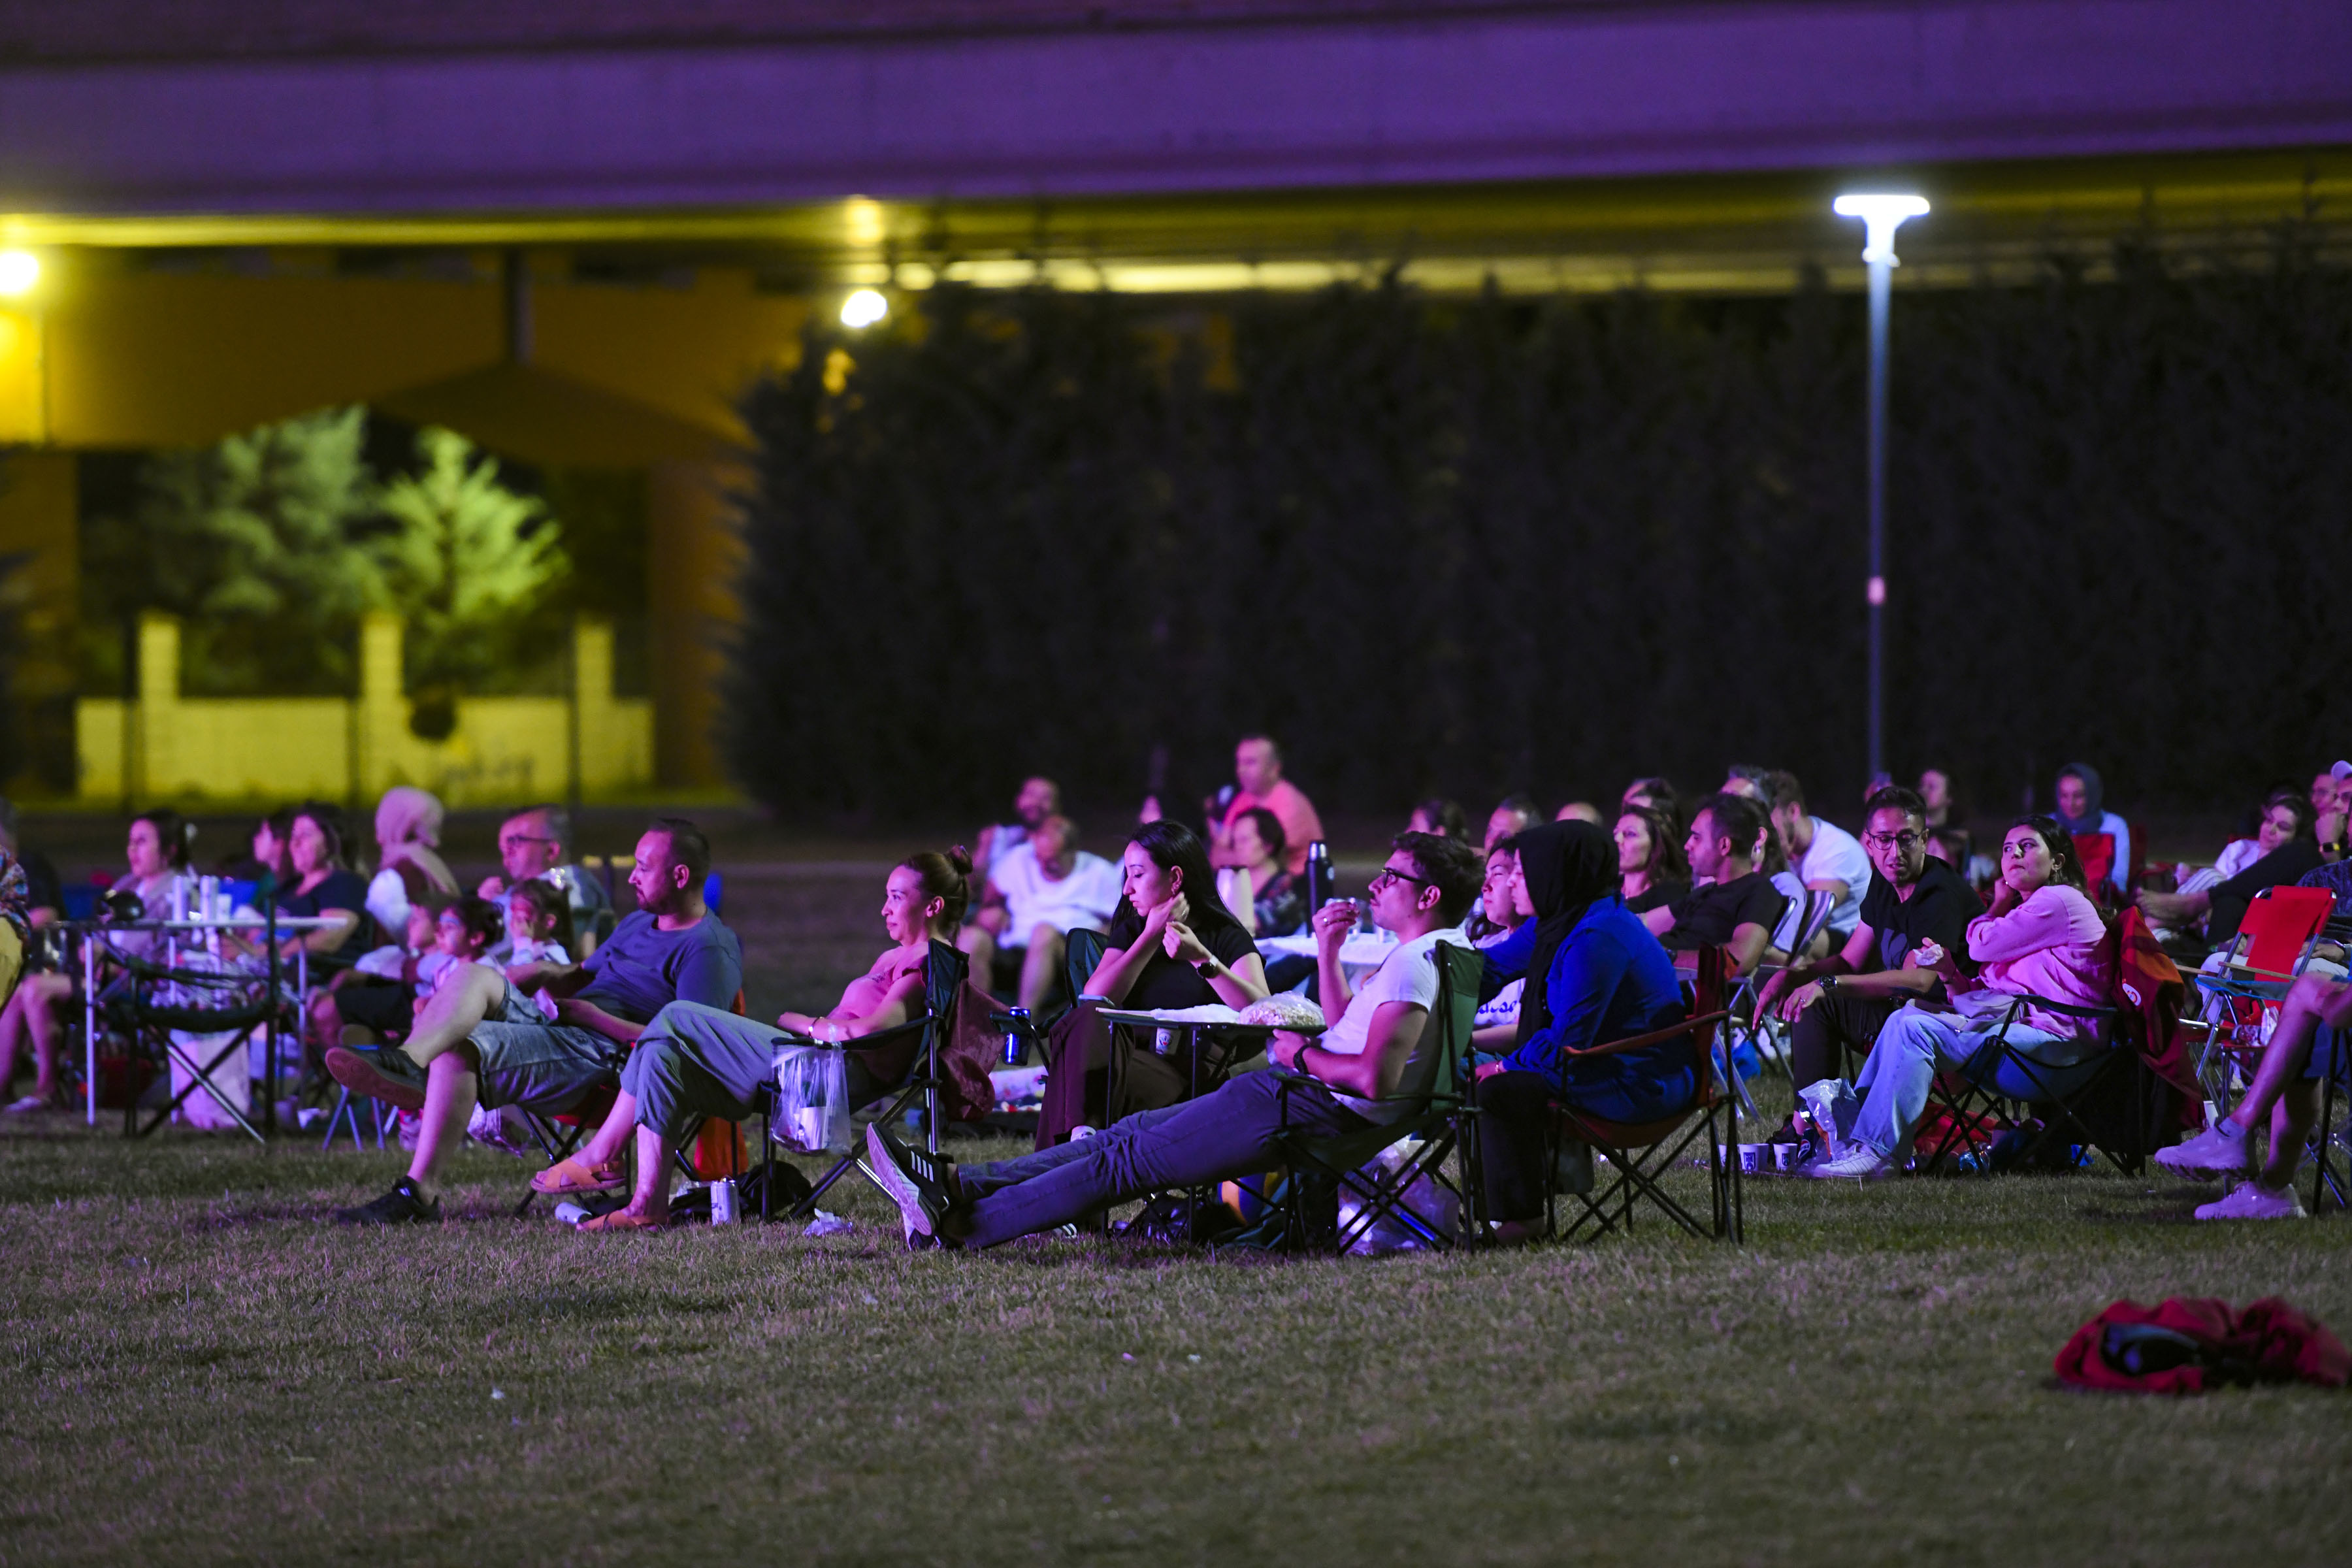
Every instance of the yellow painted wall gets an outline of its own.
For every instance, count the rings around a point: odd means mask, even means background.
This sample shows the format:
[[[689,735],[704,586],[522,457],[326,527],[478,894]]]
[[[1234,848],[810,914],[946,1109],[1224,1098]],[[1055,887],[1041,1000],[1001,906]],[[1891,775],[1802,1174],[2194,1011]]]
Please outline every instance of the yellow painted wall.
[[[69,450],[195,445],[320,407],[373,401],[500,363],[506,347],[504,297],[492,253],[475,256],[471,279],[336,277],[328,252],[252,253],[255,273],[177,274],[141,268],[119,252],[60,249],[50,252],[35,298],[0,311],[0,441],[47,448],[7,458],[0,489],[0,548],[19,538],[40,553],[35,570],[62,655],[20,685],[25,695],[70,690],[76,522]],[[747,270],[704,267],[687,287],[569,282],[560,252],[541,252],[532,271],[530,362],[725,438],[740,436],[730,403],[752,375],[795,359],[807,301],[757,290]],[[723,778],[709,736],[717,713],[718,643],[737,616],[729,579],[735,561],[716,468],[670,463],[656,474],[647,568],[654,624],[655,710],[664,714],[659,761],[612,764],[619,774],[700,787]],[[397,740],[383,739],[384,766],[437,767],[488,791],[532,769],[540,794],[550,788],[540,742],[512,755],[461,729],[452,756],[420,763]],[[593,747],[600,758],[628,753],[626,724]],[[78,720],[83,760],[98,742]],[[591,781],[604,765],[583,758]]]
[[[102,252],[54,252],[37,300],[0,311],[0,442],[37,442],[68,447],[135,447],[199,444],[319,407],[361,403],[500,362],[506,351],[504,292],[492,265],[467,279],[345,278],[280,268],[254,276],[135,270],[126,258]],[[754,374],[793,358],[807,306],[800,298],[758,292],[746,271],[704,268],[683,288],[573,283],[536,269],[530,294],[532,362],[722,436],[737,434],[730,403]]]
[[[75,711],[80,795],[87,800],[203,796],[240,799],[372,796],[395,783],[419,784],[454,805],[513,803],[569,794],[571,784],[570,704],[557,697],[460,699],[455,731],[443,742],[424,741],[407,727],[412,706],[400,690],[402,632],[396,616],[371,616],[362,629],[362,691],[357,699],[184,699],[179,693],[180,625],[169,616],[151,616],[140,626],[140,695],[130,724],[131,788],[124,790],[124,713],[120,700],[82,700]],[[653,703],[612,696],[612,630],[606,624],[583,620],[574,634],[578,666],[581,794],[593,797],[630,793],[653,783]]]

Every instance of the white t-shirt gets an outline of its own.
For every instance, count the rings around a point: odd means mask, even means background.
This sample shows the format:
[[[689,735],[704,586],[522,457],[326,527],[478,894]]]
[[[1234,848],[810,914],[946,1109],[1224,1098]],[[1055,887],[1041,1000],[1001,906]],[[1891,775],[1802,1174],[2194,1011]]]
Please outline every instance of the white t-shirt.
[[[1007,901],[1008,920],[1003,946],[1023,947],[1038,924],[1047,924],[1065,934],[1076,928],[1105,928],[1123,895],[1118,867],[1085,850],[1074,853],[1070,871],[1058,880],[1045,879],[1039,868],[1034,845],[1024,843],[994,858],[988,879]]]
[[[1828,920],[1828,929],[1842,937],[1851,934],[1859,921],[1861,905],[1873,872],[1866,854],[1856,838],[1841,828],[1819,817],[1809,817],[1814,837],[1798,868],[1799,879],[1806,884],[1834,880],[1845,883],[1846,892],[1833,907]]]
[[[1438,993],[1438,975],[1433,950],[1442,941],[1467,950],[1471,946],[1461,926],[1439,930],[1399,944],[1378,967],[1356,984],[1353,997],[1339,1019],[1312,1042],[1317,1048],[1337,1055],[1360,1056],[1365,1051],[1373,1016],[1385,1005],[1399,1002],[1433,1009]],[[1333,1089],[1334,1099],[1372,1121],[1397,1120],[1407,1108],[1381,1106]]]

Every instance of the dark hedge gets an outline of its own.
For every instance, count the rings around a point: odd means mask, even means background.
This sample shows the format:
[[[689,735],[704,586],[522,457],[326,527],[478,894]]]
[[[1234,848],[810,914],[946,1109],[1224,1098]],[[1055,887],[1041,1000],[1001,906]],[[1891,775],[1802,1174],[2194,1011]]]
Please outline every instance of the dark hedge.
[[[744,505],[746,623],[731,668],[730,754],[744,788],[789,816],[924,818],[998,809],[1024,771],[1052,772],[1080,799],[1132,800],[1164,747],[1180,796],[1216,781],[1237,733],[1269,729],[1322,805],[1398,816],[1419,795],[1603,796],[1643,772],[1710,786],[1733,758],[1790,767],[1846,814],[1863,782],[1862,301],[1811,284],[1784,299],[1725,300],[1643,296],[1436,301],[1395,286],[1236,300],[1185,319],[1132,297],[931,289],[865,334],[813,327],[801,364],[749,395],[759,479]],[[2251,266],[2120,248],[2111,281],[2053,262],[2037,285],[1897,293],[1890,487],[1890,746],[1898,773],[1943,764],[1994,811],[2067,759],[2099,764],[2114,805],[2222,806],[2352,749],[2343,664],[2352,617],[2341,573],[2352,418],[2352,274],[2320,262],[2300,232]]]

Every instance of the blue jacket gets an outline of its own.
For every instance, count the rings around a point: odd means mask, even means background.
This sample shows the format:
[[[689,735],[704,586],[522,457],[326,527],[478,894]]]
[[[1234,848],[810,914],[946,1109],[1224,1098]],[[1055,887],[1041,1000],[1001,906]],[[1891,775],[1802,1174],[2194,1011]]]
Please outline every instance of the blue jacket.
[[[1593,904],[1558,949],[1543,982],[1551,1016],[1548,1025],[1504,1058],[1507,1070],[1538,1073],[1556,1088],[1562,1087],[1561,1052],[1638,1036],[1677,1023],[1685,1016],[1677,976],[1670,957],[1655,937],[1615,898]],[[1580,1081],[1590,1083],[1594,1075],[1651,1081],[1681,1075],[1696,1066],[1696,1052],[1685,1039],[1630,1055],[1594,1061],[1579,1071]],[[1533,955],[1534,921],[1529,921],[1485,953],[1490,967],[1503,982],[1523,973]]]

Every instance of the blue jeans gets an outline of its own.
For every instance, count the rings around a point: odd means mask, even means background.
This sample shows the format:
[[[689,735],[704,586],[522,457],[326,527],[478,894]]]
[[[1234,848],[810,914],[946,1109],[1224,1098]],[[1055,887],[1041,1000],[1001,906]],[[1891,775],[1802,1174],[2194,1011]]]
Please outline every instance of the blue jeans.
[[[1288,1093],[1282,1092],[1284,1075],[1265,1071],[1244,1074],[1200,1099],[1127,1117],[1093,1137],[1066,1143],[995,1167],[977,1184],[960,1172],[959,1182],[971,1198],[976,1184],[986,1187],[971,1205],[965,1247],[985,1247],[1074,1221],[1096,1209],[1161,1189],[1204,1184],[1265,1171],[1276,1160],[1276,1136],[1284,1130],[1327,1137],[1368,1124],[1317,1083],[1292,1079]],[[1017,1180],[992,1180],[1010,1171]]]
[[[1855,1083],[1864,1100],[1852,1133],[1855,1142],[1894,1158],[1906,1144],[1925,1107],[1939,1062],[1968,1069],[1979,1082],[1989,1080],[2003,1094],[2030,1100],[2067,1090],[2088,1077],[2102,1047],[2096,1040],[2052,1035],[2014,1021],[2002,1036],[2011,1050],[2040,1066],[2039,1080],[1994,1048],[1992,1023],[1974,1024],[1963,1016],[1931,1012],[1908,1005],[1886,1021]]]

